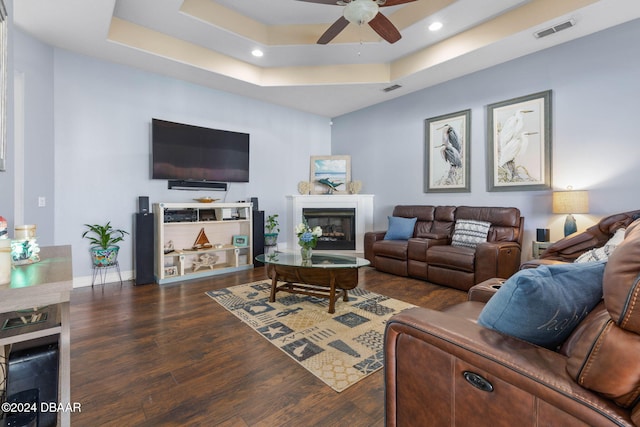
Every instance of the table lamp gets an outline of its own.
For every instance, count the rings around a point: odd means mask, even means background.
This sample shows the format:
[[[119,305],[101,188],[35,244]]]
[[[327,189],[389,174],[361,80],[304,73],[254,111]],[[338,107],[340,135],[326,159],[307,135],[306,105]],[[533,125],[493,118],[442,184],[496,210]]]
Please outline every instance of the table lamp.
[[[567,236],[577,231],[576,221],[572,214],[584,214],[588,213],[588,191],[577,191],[569,190],[567,191],[557,191],[552,193],[552,212],[558,214],[567,214],[564,226],[564,235]]]

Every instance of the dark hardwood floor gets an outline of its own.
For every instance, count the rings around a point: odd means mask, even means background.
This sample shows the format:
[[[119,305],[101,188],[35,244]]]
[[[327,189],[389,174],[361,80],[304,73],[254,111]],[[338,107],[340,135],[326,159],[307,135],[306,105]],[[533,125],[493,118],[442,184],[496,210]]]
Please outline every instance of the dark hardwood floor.
[[[81,403],[82,412],[72,414],[72,426],[157,426],[161,425],[192,426],[384,426],[384,397],[383,374],[381,370],[338,394],[205,295],[205,291],[222,288],[266,278],[264,266],[256,269],[173,285],[152,285],[134,286],[129,282],[74,289],[71,300],[71,401]],[[429,308],[439,309],[466,299],[465,292],[386,274],[367,267],[360,270],[360,286],[368,290]]]

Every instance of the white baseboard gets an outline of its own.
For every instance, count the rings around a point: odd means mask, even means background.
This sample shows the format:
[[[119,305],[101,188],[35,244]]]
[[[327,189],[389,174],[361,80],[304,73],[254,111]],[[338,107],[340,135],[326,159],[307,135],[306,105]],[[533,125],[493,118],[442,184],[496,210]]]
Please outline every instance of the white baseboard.
[[[87,276],[81,276],[73,278],[73,288],[78,288],[90,286],[92,285],[93,275]],[[112,268],[106,272],[104,284],[110,283],[119,282],[120,278],[116,269]],[[133,280],[134,276],[132,271],[121,271],[122,281]],[[97,275],[96,279],[94,286],[102,285],[100,275]]]

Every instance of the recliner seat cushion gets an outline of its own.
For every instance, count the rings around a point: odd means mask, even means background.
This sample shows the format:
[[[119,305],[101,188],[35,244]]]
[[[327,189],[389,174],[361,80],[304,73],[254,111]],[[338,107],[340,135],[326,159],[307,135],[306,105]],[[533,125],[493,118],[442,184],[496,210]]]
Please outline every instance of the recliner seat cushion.
[[[474,273],[474,263],[476,250],[468,247],[457,247],[448,245],[432,246],[427,252],[426,261],[430,266],[445,267],[449,269]]]
[[[602,299],[602,281],[606,263],[602,262],[554,265],[522,270],[504,282],[502,286],[488,302],[478,318],[478,324],[547,348],[555,349],[566,340],[573,330]]]
[[[394,240],[382,240],[375,242],[373,246],[376,257],[385,257],[403,260],[407,260],[407,250],[408,246],[406,241]]]

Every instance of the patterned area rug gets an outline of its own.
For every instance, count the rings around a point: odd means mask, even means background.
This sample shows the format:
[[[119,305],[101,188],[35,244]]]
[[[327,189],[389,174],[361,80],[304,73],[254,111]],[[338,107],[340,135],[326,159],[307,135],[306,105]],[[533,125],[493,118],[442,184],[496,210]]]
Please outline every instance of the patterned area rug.
[[[385,324],[391,316],[413,305],[357,288],[349,291],[349,301],[336,300],[335,314],[328,313],[328,299],[282,292],[276,293],[276,302],[269,303],[270,281],[264,280],[205,293],[333,389],[340,392],[383,367],[383,343]]]

